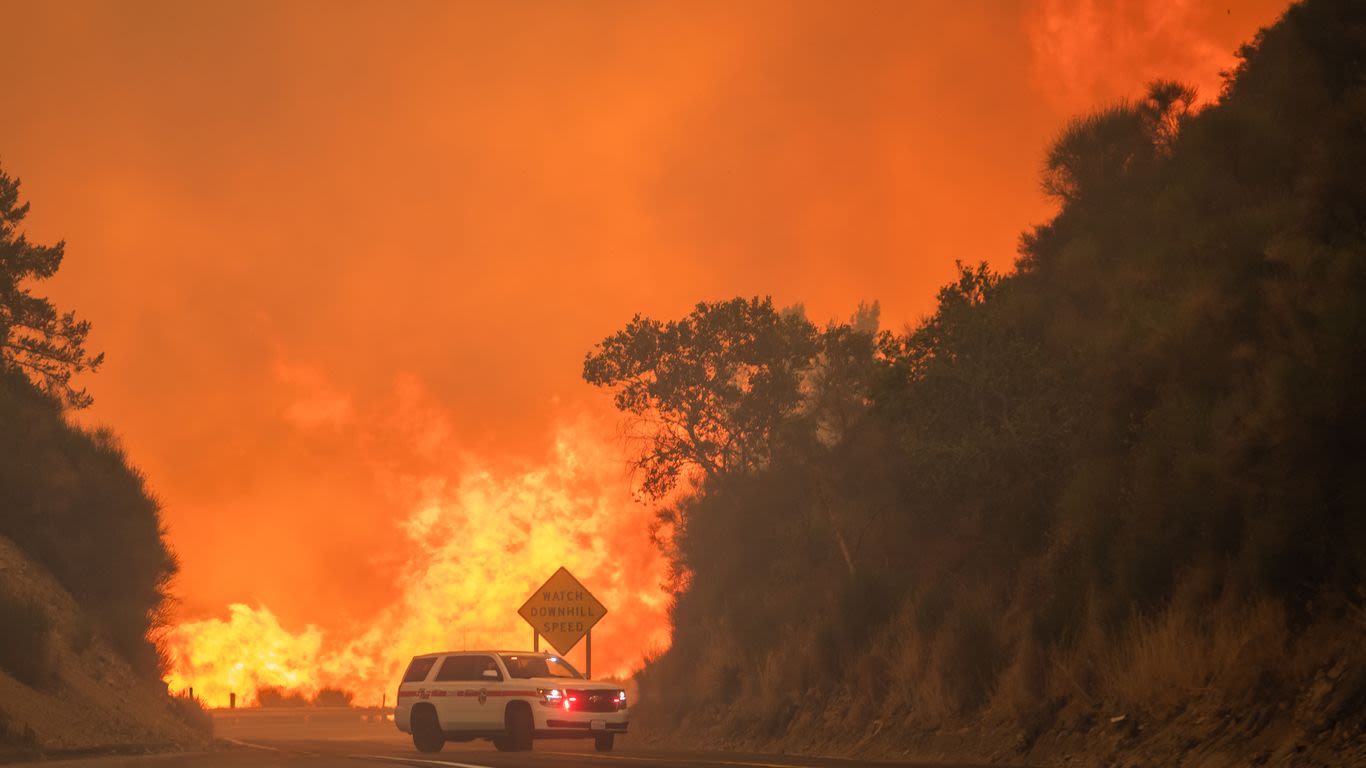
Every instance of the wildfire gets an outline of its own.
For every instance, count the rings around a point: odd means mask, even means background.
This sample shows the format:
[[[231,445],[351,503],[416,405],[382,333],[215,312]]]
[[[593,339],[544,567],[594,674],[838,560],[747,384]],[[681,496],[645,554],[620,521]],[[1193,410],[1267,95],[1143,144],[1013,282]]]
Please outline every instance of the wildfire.
[[[327,686],[355,692],[357,704],[378,704],[386,691],[391,691],[412,654],[463,647],[527,648],[531,643],[530,628],[515,614],[524,599],[561,564],[571,569],[610,610],[594,632],[594,674],[628,675],[648,653],[668,645],[664,562],[647,538],[650,510],[632,501],[618,450],[587,422],[559,427],[550,460],[535,469],[500,474],[472,465],[455,478],[436,476],[403,478],[399,483],[413,510],[401,524],[415,552],[394,577],[395,601],[364,628],[348,637],[327,637],[312,625],[296,631],[285,629],[266,606],[231,605],[227,620],[215,618],[179,624],[168,631],[162,642],[170,663],[166,682],[174,693],[191,689],[210,706],[226,706],[230,693],[236,693],[240,705],[253,704],[257,687],[270,686],[311,697]]]
[[[170,668],[165,680],[172,691],[194,691],[195,695],[210,704],[227,703],[230,694],[235,692],[243,703],[254,698],[257,688],[277,687],[312,696],[320,689],[318,664],[322,642],[322,634],[312,626],[297,634],[286,631],[269,609],[255,610],[245,604],[229,605],[229,619],[225,621],[216,618],[182,624],[171,629],[162,643],[169,656]]]

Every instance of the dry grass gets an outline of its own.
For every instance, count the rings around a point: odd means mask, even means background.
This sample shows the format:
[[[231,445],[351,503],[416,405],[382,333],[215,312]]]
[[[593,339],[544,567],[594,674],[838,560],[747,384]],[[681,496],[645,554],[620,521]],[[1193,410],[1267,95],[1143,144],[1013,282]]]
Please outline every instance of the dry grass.
[[[1359,608],[1328,609],[1314,622],[1292,626],[1283,605],[1273,600],[1246,602],[1216,588],[1206,574],[1190,574],[1161,612],[1107,627],[1094,600],[1073,607],[1081,623],[1065,640],[1046,644],[1031,631],[1036,602],[1022,598],[995,612],[987,597],[956,592],[931,623],[913,598],[902,603],[894,616],[854,648],[837,648],[817,624],[799,628],[778,643],[759,649],[738,648],[733,637],[723,632],[680,665],[678,657],[654,664],[643,690],[672,692],[669,702],[707,697],[714,703],[703,717],[689,707],[643,707],[660,732],[721,746],[763,749],[780,743],[797,752],[898,755],[969,732],[976,741],[953,748],[978,757],[1048,756],[1052,750],[1105,748],[1112,740],[1162,732],[1164,724],[1181,723],[1187,741],[1205,723],[1223,723],[1231,711],[1262,729],[1274,717],[1293,719],[1301,728],[1331,729],[1366,701],[1366,675],[1352,672],[1366,656],[1366,612]],[[1107,718],[1123,714],[1149,730],[1121,731],[1106,725]],[[1336,682],[1319,698],[1306,697],[1311,683],[1331,673]],[[1168,732],[1154,749],[1179,749]]]
[[[0,707],[10,720],[10,736],[46,749],[77,749],[154,743],[187,745],[203,743],[204,733],[186,727],[186,720],[174,711],[175,704],[166,696],[164,684],[138,674],[104,637],[90,632],[81,607],[44,567],[32,560],[12,542],[0,536],[0,570],[7,589],[31,603],[39,604],[52,624],[47,645],[61,684],[36,689],[0,672]],[[0,635],[12,627],[0,619]]]
[[[1173,716],[1195,698],[1213,694],[1224,699],[1240,698],[1263,684],[1262,677],[1284,667],[1290,652],[1285,612],[1277,603],[1262,601],[1245,607],[1221,602],[1204,614],[1170,610],[1154,618],[1137,618],[1117,644],[1100,652],[1097,667],[1101,697],[1123,707],[1140,709],[1160,717]]]
[[[185,696],[170,697],[171,710],[174,716],[195,731],[206,736],[213,736],[213,724],[212,717],[204,709],[198,700]]]

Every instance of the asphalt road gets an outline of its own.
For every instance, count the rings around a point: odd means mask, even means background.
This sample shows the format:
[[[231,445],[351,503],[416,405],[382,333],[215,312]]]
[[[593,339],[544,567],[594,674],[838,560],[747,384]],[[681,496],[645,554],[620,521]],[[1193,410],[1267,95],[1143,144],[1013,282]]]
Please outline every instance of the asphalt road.
[[[633,749],[630,736],[618,737],[616,751],[596,754],[590,740],[540,740],[530,753],[499,753],[487,742],[447,744],[444,750],[435,754],[417,753],[408,737],[386,722],[357,722],[279,720],[263,721],[247,717],[231,719],[218,717],[215,731],[223,746],[207,752],[102,757],[65,761],[43,761],[44,768],[244,768],[250,766],[264,768],[375,768],[447,766],[451,768],[856,768],[869,762],[782,756]],[[885,768],[945,768],[924,763],[878,763]]]

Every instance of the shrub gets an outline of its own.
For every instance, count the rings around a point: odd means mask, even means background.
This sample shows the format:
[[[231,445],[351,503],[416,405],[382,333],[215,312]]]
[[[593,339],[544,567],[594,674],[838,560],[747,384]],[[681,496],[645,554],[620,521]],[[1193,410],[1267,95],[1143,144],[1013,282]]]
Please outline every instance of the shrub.
[[[5,750],[5,759],[17,757],[28,751],[31,751],[38,746],[36,734],[31,727],[25,724],[12,720],[6,712],[0,709],[0,746],[7,747],[18,747],[16,751]]]
[[[0,625],[5,628],[0,634],[0,666],[18,680],[34,688],[44,688],[56,679],[56,662],[52,652],[52,619],[37,601],[15,594],[8,587],[0,586]]]
[[[95,633],[108,640],[137,671],[149,677],[160,675],[156,650],[147,638],[177,564],[163,540],[158,501],[149,493],[143,477],[129,463],[113,434],[106,430],[88,431],[67,422],[58,406],[17,372],[0,367],[0,456],[0,535],[9,537],[34,560],[44,565],[89,615]]]
[[[335,688],[323,688],[318,692],[313,701],[313,705],[321,707],[347,707],[351,706],[354,696],[353,692]]]
[[[170,705],[174,715],[193,729],[207,736],[213,736],[213,720],[211,715],[206,711],[198,700],[187,696],[176,696],[170,698]]]
[[[961,607],[945,625],[936,647],[936,661],[941,684],[954,709],[961,713],[972,713],[984,703],[996,679],[999,665],[997,631],[993,615],[984,608],[969,602]]]
[[[296,692],[287,693],[280,687],[262,687],[257,689],[256,693],[258,706],[265,708],[304,707],[309,703],[302,693]]]

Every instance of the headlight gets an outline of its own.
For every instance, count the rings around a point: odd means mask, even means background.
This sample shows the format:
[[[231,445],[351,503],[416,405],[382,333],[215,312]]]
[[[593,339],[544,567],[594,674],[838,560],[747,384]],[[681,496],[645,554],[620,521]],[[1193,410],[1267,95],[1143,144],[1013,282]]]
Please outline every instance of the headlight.
[[[541,703],[546,706],[558,706],[563,699],[563,693],[558,689],[537,688],[537,692],[541,699]]]

